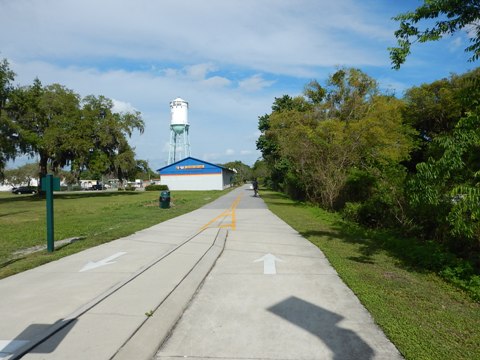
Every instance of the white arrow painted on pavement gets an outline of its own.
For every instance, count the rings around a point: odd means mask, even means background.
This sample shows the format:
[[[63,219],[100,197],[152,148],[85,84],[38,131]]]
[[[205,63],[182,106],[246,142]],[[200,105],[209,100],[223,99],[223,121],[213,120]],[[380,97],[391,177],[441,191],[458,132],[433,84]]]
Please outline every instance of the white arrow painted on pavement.
[[[254,262],[258,262],[263,261],[264,263],[264,274],[269,275],[275,275],[276,273],[276,266],[275,262],[278,261],[282,262],[284,261],[280,259],[269,253],[262,257],[254,261]]]
[[[118,253],[96,262],[91,261],[84,266],[80,271],[81,272],[87,271],[90,270],[107,265],[109,265],[115,263],[115,261],[112,261],[126,254],[126,252],[118,252]]]

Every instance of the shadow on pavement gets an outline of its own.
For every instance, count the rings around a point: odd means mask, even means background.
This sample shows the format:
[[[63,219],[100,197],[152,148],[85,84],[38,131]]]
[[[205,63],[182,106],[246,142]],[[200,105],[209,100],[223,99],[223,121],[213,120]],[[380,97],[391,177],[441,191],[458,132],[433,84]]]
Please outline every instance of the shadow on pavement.
[[[24,355],[28,353],[45,354],[54,352],[55,350],[74,326],[77,321],[76,319],[72,320],[59,320],[52,325],[48,324],[31,324],[11,341],[9,345],[0,350],[0,353],[8,353],[13,354],[12,359],[19,359]],[[57,329],[52,331],[52,328]],[[41,339],[43,335],[45,338]]]
[[[352,330],[342,328],[337,325],[344,317],[296,297],[292,296],[281,302],[267,309],[269,311],[320,338],[325,345],[333,352],[335,360],[364,360],[373,359],[374,355],[374,350],[366,343]]]

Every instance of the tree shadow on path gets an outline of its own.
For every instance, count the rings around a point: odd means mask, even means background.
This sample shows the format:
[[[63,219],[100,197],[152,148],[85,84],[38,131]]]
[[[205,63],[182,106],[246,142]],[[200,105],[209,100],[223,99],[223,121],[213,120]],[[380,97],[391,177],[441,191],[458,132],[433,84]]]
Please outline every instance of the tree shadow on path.
[[[339,327],[337,324],[345,318],[340,315],[308,302],[293,296],[281,302],[267,309],[267,310],[301,328],[318,337],[334,354],[333,359],[338,360],[366,360],[373,359],[375,352],[358,334],[351,330]]]

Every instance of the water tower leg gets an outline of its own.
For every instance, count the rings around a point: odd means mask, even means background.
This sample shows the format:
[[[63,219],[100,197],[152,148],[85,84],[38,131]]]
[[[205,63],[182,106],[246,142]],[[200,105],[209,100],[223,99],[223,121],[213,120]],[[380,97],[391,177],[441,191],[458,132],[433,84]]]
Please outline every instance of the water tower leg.
[[[168,164],[171,164],[175,162],[176,160],[176,152],[177,140],[175,131],[171,130],[170,135],[170,140],[169,155]]]

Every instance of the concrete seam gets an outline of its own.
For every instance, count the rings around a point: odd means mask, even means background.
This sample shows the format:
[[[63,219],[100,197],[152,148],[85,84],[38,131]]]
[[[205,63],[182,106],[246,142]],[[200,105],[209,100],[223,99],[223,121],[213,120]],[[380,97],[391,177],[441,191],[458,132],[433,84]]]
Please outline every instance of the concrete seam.
[[[137,330],[111,358],[111,360],[134,359],[152,359],[168,338],[186,309],[189,305],[213,267],[223,251],[228,234],[227,230],[219,229],[216,237],[212,245],[182,280],[156,308],[152,317],[147,318]],[[207,269],[200,269],[206,265]],[[148,342],[144,339],[149,336]],[[192,272],[195,269],[199,269],[199,271]],[[209,263],[209,257],[214,257],[212,258]],[[146,348],[146,344],[151,345]]]

